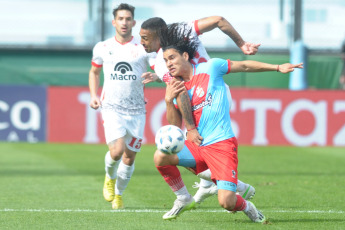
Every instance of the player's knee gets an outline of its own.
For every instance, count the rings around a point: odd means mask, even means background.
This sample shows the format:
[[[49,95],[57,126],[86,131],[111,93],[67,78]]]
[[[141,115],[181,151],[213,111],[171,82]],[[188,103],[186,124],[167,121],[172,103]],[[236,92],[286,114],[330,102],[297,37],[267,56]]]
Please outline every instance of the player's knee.
[[[235,208],[237,199],[236,200],[236,196],[229,195],[228,193],[222,193],[218,191],[218,199],[220,206],[227,210],[231,211],[232,210]]]
[[[231,211],[232,210],[235,208],[236,202],[232,202],[231,200],[219,200],[219,202],[220,206],[227,210]]]
[[[155,166],[164,166],[163,161],[164,163],[164,155],[162,153],[161,154],[159,150],[156,150],[156,151],[154,155],[154,162]]]
[[[177,164],[176,162],[176,158],[178,159],[176,155],[168,155],[163,153],[158,150],[157,149],[154,155],[154,160],[155,166],[175,165]],[[178,160],[177,161],[178,163]]]
[[[117,160],[121,159],[122,156],[124,152],[124,148],[113,147],[109,147],[110,154],[112,158],[112,159],[117,161]]]

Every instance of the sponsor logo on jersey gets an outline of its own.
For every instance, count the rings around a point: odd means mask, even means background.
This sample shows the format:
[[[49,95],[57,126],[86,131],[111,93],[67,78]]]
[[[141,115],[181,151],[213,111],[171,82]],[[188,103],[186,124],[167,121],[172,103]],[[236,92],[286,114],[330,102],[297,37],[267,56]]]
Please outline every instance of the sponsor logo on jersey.
[[[110,77],[111,80],[136,80],[137,78],[137,76],[133,74],[127,74],[127,72],[132,72],[133,70],[130,64],[126,62],[120,62],[115,65],[114,70],[115,71]]]
[[[171,76],[171,75],[168,71],[165,75],[164,73],[163,80],[163,82],[169,83],[173,78],[173,76]]]
[[[199,104],[192,106],[192,111],[194,111],[204,107],[208,105],[211,106],[212,102],[212,95],[210,94],[206,97],[208,98]]]

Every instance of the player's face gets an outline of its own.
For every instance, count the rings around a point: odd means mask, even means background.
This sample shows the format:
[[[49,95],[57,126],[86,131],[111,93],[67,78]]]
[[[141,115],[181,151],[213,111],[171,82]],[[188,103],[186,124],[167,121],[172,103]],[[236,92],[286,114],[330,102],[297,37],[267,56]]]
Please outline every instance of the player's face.
[[[152,52],[156,52],[159,50],[160,46],[160,40],[156,33],[150,30],[145,29],[141,29],[139,34],[140,34],[141,39],[141,43],[145,49],[145,51],[149,53]]]
[[[121,36],[123,37],[127,37],[132,36],[132,27],[136,26],[135,25],[135,20],[134,20],[131,12],[127,10],[118,10],[115,18],[112,22],[113,25],[116,29],[116,33]]]
[[[188,60],[188,54],[185,52],[181,55],[176,49],[172,48],[165,50],[163,54],[163,57],[166,63],[166,65],[170,73],[173,77],[180,77],[184,78],[185,75],[188,71],[189,66],[190,68],[190,64]]]

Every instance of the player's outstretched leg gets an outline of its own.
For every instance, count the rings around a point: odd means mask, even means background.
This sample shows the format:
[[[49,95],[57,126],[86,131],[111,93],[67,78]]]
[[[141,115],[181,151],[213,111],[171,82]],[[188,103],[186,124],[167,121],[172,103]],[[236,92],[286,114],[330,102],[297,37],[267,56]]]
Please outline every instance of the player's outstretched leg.
[[[195,208],[195,202],[192,196],[190,196],[189,199],[181,200],[177,199],[175,200],[173,208],[169,211],[163,215],[163,219],[166,220],[176,219],[177,217],[185,211],[190,210]]]
[[[258,210],[257,209],[253,203],[249,201],[246,201],[247,205],[247,206],[243,211],[249,218],[250,219],[254,222],[259,223],[263,223],[266,219],[264,215]]]
[[[116,179],[111,179],[106,175],[105,174],[105,179],[104,183],[103,192],[104,199],[109,202],[112,202],[114,200],[115,192],[115,183]]]
[[[196,181],[192,188],[199,188],[197,192],[194,196],[195,202],[200,204],[201,203],[206,199],[211,196],[217,194],[217,187],[213,182],[211,179],[211,171],[208,169],[198,174],[197,176],[200,177],[200,183],[199,185]],[[255,188],[252,186],[243,182],[240,180],[238,180],[237,189],[237,193],[243,197],[244,199],[248,200],[253,198],[255,194]]]

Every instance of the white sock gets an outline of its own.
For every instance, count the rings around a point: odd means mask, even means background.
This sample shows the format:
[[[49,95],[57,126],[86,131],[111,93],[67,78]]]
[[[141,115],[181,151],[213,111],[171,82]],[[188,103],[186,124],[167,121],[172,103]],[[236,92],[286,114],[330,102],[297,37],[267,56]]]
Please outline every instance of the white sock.
[[[117,172],[116,174],[120,161],[121,163],[121,159],[117,161],[116,161],[111,158],[110,151],[108,151],[105,156],[105,170],[107,177],[111,179],[115,179],[117,176]]]
[[[211,171],[208,169],[202,172],[197,175],[198,177],[205,180],[212,181],[211,178]]]
[[[247,184],[239,180],[238,179],[237,188],[237,192],[243,192],[246,188],[246,186]]]
[[[183,186],[182,188],[174,192],[177,197],[177,199],[181,200],[182,201],[187,201],[189,200],[191,196],[188,191],[186,187],[187,186]]]
[[[247,200],[243,200],[246,202],[246,206],[244,210],[242,211],[244,212],[248,212],[249,208],[249,206],[247,202]]]
[[[214,185],[213,181],[206,180],[201,178],[200,181],[200,186],[206,188],[210,187],[210,186]]]
[[[134,163],[130,166],[123,163],[121,159],[117,172],[117,178],[115,188],[115,194],[118,195],[122,195],[128,184],[134,171],[135,165],[134,167]]]

